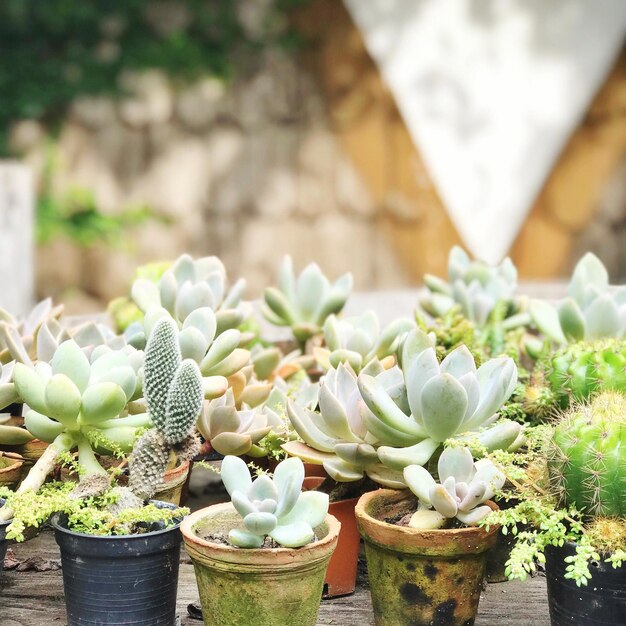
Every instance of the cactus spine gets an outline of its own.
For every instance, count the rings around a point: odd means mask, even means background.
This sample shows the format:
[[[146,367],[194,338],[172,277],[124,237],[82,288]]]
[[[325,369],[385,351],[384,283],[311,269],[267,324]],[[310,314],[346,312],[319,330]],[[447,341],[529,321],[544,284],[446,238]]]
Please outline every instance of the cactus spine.
[[[548,464],[550,481],[561,506],[574,506],[588,515],[597,516],[621,517],[626,516],[626,491],[624,487],[626,480],[626,395],[614,392],[605,392],[595,397],[589,404],[577,407],[567,413],[555,428],[551,444]]]

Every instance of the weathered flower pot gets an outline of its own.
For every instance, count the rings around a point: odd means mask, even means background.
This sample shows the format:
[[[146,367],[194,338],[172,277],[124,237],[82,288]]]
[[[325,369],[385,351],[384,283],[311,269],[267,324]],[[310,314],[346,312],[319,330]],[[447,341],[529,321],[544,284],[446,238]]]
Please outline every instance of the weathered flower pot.
[[[40,458],[48,447],[50,444],[39,439],[34,439],[20,446],[19,447],[19,454],[24,457],[24,459],[35,462]]]
[[[118,536],[97,536],[79,533],[69,530],[61,516],[53,517],[56,541],[60,547],[68,626],[118,626],[122,624],[132,624],[136,626],[176,626],[176,603],[181,537],[178,524],[153,530],[142,534]],[[174,509],[174,504],[153,502],[159,506]]]
[[[600,561],[589,564],[592,576],[587,585],[578,587],[574,580],[565,578],[567,564],[564,558],[575,555],[576,543],[569,542],[560,547],[547,546],[545,550],[546,562],[546,574],[550,617],[552,626],[623,626],[626,622],[626,564],[616,569],[610,564]]]
[[[376,626],[471,626],[475,619],[485,572],[486,553],[494,545],[499,527],[492,527],[489,532],[476,527],[425,531],[396,525],[382,520],[388,518],[394,518],[410,512],[414,501],[405,491],[379,490],[362,495],[355,510],[359,529],[365,541],[366,554]]]
[[[318,541],[301,548],[242,549],[223,543],[207,540],[217,535],[226,536],[231,528],[241,526],[241,519],[230,503],[222,503],[197,511],[184,520],[181,527],[186,549],[194,564],[204,621],[207,626],[241,626],[249,624],[257,626],[283,626],[290,624],[301,626],[315,626],[328,563],[337,543],[340,523],[329,514],[324,523],[315,529]]]
[[[336,549],[330,560],[325,579],[323,596],[325,599],[352,594],[355,590],[360,542],[360,535],[356,524],[355,509],[358,498],[354,498],[335,502],[329,503],[329,513],[337,519],[341,525]],[[315,489],[326,479],[316,476],[307,476],[304,480],[303,488],[308,489]]]
[[[166,471],[163,480],[163,485],[157,489],[154,498],[156,500],[170,503],[180,507],[182,497],[183,489],[189,475],[190,465],[190,461],[186,461],[174,468]]]
[[[0,456],[0,486],[14,489],[20,481],[22,472],[22,466],[24,465],[24,461],[22,460],[10,458],[4,456]]]

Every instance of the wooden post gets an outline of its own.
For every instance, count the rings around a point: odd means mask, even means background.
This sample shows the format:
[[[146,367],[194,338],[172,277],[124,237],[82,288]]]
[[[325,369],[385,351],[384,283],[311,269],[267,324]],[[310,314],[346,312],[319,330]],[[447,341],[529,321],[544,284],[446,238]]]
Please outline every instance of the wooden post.
[[[34,244],[33,240],[34,210],[33,178],[30,168],[20,163],[12,161],[0,161],[0,306],[17,315],[26,313],[32,304],[34,292]]]

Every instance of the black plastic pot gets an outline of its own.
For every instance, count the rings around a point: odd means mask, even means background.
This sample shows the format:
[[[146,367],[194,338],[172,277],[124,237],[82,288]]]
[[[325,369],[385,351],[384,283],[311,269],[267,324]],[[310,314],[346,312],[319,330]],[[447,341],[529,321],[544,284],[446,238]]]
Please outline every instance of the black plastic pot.
[[[69,531],[64,520],[60,515],[53,518],[56,541],[60,546],[68,626],[118,626],[126,623],[135,626],[174,626],[176,622],[176,605],[180,552],[182,537],[178,524],[165,528],[164,526],[143,534],[119,536],[95,536]],[[169,503],[153,502],[162,508],[177,508]]]
[[[8,525],[10,525],[12,520],[0,522],[0,572],[3,568],[3,563],[6,553],[8,541],[6,539],[6,529]],[[0,509],[4,504],[5,500],[0,497]]]
[[[570,542],[561,547],[548,546],[545,551],[549,609],[552,626],[624,626],[626,622],[626,565],[616,569],[610,564],[603,561],[593,562],[590,566],[592,576],[587,585],[578,587],[573,580],[565,578],[567,564],[564,559],[575,554],[576,543]]]

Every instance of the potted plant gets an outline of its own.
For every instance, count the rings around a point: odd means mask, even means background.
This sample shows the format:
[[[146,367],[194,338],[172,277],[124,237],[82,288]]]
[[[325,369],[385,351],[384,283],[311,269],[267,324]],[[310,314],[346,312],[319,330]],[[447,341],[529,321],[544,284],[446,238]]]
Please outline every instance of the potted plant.
[[[613,626],[623,623],[623,602],[626,591],[626,536],[625,505],[622,474],[626,463],[626,396],[618,392],[603,392],[592,398],[588,404],[574,406],[559,419],[550,438],[547,453],[547,476],[542,484],[529,479],[518,491],[519,504],[511,509],[491,514],[484,520],[484,524],[500,523],[516,535],[516,542],[507,565],[507,573],[510,578],[522,579],[535,570],[536,561],[545,563],[551,623],[556,626],[567,624],[600,624]],[[518,528],[524,522],[530,527],[522,531]]]
[[[406,467],[403,472],[406,483],[415,497],[405,491],[379,490],[361,496],[356,509],[357,522],[365,543],[370,585],[376,626],[430,625],[438,623],[457,626],[473,623],[477,610],[485,571],[487,551],[494,545],[498,528],[482,529],[475,525],[496,506],[489,500],[504,482],[505,478],[490,461],[483,459],[475,464],[468,448],[445,448],[438,461],[439,484],[424,467],[416,465]]]
[[[253,480],[244,461],[234,456],[226,456],[222,462],[221,475],[232,502],[214,505],[196,512],[186,518],[181,527],[186,549],[194,564],[205,625],[236,626],[255,624],[262,626],[282,626],[289,624],[312,626],[316,624],[326,568],[337,542],[339,523],[328,513],[328,496],[315,491],[301,492],[304,475],[304,464],[298,459],[289,459],[277,464],[273,479],[264,474]]]

